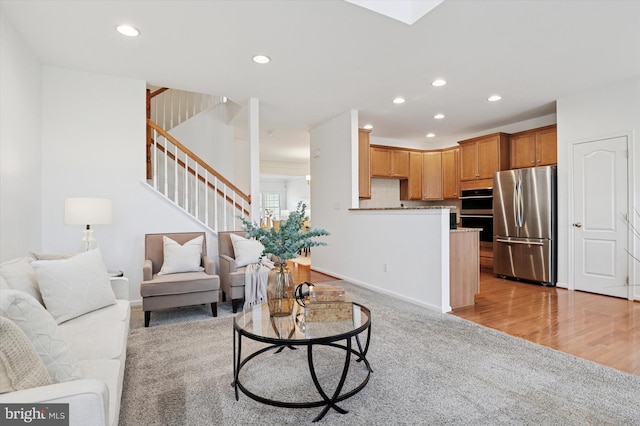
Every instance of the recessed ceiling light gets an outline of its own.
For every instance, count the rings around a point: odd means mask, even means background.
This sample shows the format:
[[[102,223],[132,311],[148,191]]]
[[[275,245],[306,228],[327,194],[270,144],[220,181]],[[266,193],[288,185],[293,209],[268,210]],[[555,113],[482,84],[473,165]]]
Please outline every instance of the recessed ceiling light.
[[[446,85],[447,82],[445,80],[441,79],[437,79],[432,82],[432,84],[433,86],[438,87]]]
[[[139,30],[131,26],[127,25],[121,25],[117,27],[117,31],[122,34],[126,36],[133,37],[137,36],[141,33],[140,32]]]
[[[259,64],[265,64],[269,63],[271,59],[268,56],[259,54],[252,57],[253,61]]]
[[[394,105],[395,104],[401,104],[405,103],[405,99],[401,97],[398,97],[393,100]]]
[[[434,114],[434,119],[442,119],[446,116],[445,115],[440,113],[435,115]]]
[[[367,124],[363,126],[364,129],[369,130],[373,129],[373,126],[371,124]]]
[[[497,95],[493,95],[488,98],[488,101],[493,102],[498,101],[502,99],[501,96]]]
[[[428,138],[432,138],[435,137],[435,134],[433,133],[430,133],[426,134],[427,139]]]

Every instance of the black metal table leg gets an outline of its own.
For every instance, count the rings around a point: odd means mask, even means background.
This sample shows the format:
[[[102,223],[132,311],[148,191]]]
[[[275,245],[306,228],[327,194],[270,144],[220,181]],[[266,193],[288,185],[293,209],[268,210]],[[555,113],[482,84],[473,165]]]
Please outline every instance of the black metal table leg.
[[[231,384],[231,386],[235,386],[236,379],[237,375],[237,371],[236,352],[236,331],[234,327],[233,329],[233,361],[233,380]],[[236,398],[237,400],[237,396],[236,394]]]
[[[308,360],[310,372],[315,386],[321,396],[326,403],[325,407],[313,421],[316,422],[322,419],[326,414],[330,408],[334,408],[337,411],[342,414],[348,413],[348,410],[343,409],[336,404],[337,399],[339,396],[347,376],[350,363],[351,351],[351,339],[347,338],[345,363],[340,380],[332,397],[330,399],[322,388],[317,378],[313,361],[313,345],[308,345]]]
[[[360,357],[355,361],[357,362],[364,361],[368,369],[372,374],[374,372],[373,371],[367,359],[366,358],[366,354],[368,350],[369,346],[370,339],[371,333],[371,329],[370,326],[368,330],[367,341],[364,350],[363,350],[359,335],[355,336],[359,351],[360,351]]]
[[[239,399],[238,382],[238,377],[240,368],[241,356],[241,344],[242,336],[239,332],[238,335],[237,357],[237,359],[235,355],[236,349],[236,343],[235,345],[236,338],[235,334],[236,332],[234,329],[234,379],[233,383],[235,394],[236,401],[240,400]]]

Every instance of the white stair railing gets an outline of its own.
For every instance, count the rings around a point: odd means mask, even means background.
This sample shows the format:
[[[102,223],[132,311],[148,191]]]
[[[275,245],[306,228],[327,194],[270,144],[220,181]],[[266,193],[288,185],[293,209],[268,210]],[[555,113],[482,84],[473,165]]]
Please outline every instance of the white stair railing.
[[[180,124],[190,119],[190,118],[212,106],[222,103],[227,99],[222,96],[205,94],[166,88],[159,88],[149,93],[149,106],[148,117],[160,126],[164,130],[169,131]]]
[[[214,231],[222,231],[243,229],[240,217],[249,218],[251,198],[217,172],[153,121],[148,119],[147,153],[150,157],[147,161],[147,171],[148,183],[168,200]]]

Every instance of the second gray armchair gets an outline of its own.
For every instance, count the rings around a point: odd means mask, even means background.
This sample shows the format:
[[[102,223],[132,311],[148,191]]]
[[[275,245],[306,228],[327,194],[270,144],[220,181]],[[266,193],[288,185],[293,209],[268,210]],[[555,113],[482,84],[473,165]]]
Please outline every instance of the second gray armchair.
[[[237,313],[238,304],[245,298],[245,273],[246,267],[237,268],[236,263],[234,250],[230,235],[235,234],[244,237],[247,233],[243,231],[227,231],[218,233],[218,242],[220,269],[219,273],[222,292],[222,301],[226,301],[227,297],[231,299],[233,312]]]

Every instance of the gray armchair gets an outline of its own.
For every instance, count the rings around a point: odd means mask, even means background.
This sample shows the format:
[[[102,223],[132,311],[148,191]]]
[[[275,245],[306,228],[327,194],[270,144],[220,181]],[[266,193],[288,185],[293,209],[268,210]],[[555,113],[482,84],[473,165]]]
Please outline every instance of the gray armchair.
[[[145,316],[145,327],[149,326],[151,311],[186,306],[210,303],[213,317],[217,316],[217,302],[219,297],[220,279],[215,273],[215,263],[207,257],[206,242],[205,232],[189,232],[187,233],[173,233],[145,234],[145,260],[143,268],[143,281],[140,288],[142,299],[142,305]],[[201,264],[204,268],[204,272],[187,272],[158,275],[164,261],[164,252],[163,235],[181,244],[202,235],[203,237]]]
[[[246,267],[237,268],[235,262],[235,256],[230,234],[234,234],[245,237],[247,232],[241,231],[226,231],[218,233],[218,241],[220,272],[220,280],[222,291],[222,301],[226,301],[227,296],[231,299],[233,313],[237,313],[238,303],[244,299],[245,295],[245,273]]]

